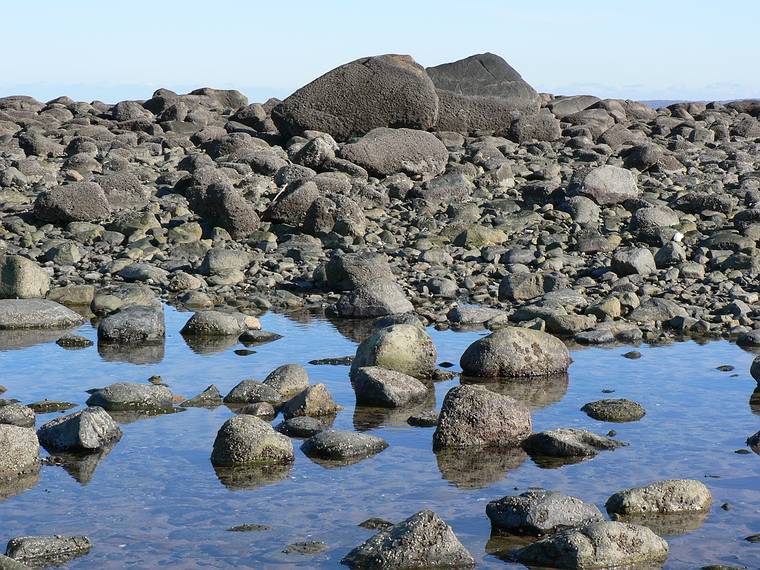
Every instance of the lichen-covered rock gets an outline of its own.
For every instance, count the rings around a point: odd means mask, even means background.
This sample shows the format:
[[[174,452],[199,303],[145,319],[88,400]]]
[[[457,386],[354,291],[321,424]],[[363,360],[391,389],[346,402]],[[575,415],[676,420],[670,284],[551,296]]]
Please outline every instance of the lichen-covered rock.
[[[430,336],[420,326],[408,324],[397,324],[379,330],[363,341],[357,349],[351,368],[351,377],[355,375],[359,368],[375,366],[403,373],[418,378],[429,378],[435,372],[437,352]]]
[[[644,408],[638,403],[634,401],[625,399],[608,399],[591,402],[586,404],[580,409],[593,418],[601,421],[618,422],[631,422],[640,420],[645,414]]]
[[[33,409],[29,407],[17,402],[0,401],[0,424],[11,425],[28,428],[35,426],[36,417]]]
[[[13,538],[8,543],[6,551],[7,556],[17,561],[36,567],[58,566],[89,552],[92,546],[91,541],[85,536],[68,536],[57,535],[53,536],[26,536]]]
[[[667,514],[700,511],[710,508],[712,501],[712,496],[708,487],[697,480],[680,479],[658,481],[642,487],[633,488],[618,492],[609,497],[605,505],[607,510],[611,515],[648,514]]]
[[[29,329],[61,329],[70,328],[81,324],[85,321],[80,315],[64,306],[52,301],[41,299],[1,299],[0,304],[0,330]]]
[[[111,209],[104,191],[96,182],[77,182],[57,187],[39,194],[34,204],[34,216],[42,221],[61,224],[72,222],[100,222],[108,219],[111,214]]]
[[[507,447],[519,445],[520,441],[531,433],[532,422],[529,408],[510,397],[494,393],[481,386],[473,385],[460,385],[453,388],[446,394],[433,438],[434,449],[480,446],[487,447]]]
[[[252,415],[240,415],[229,419],[224,423],[218,432],[214,443],[211,460],[215,465],[230,465],[251,464],[280,465],[292,463],[295,458],[292,444],[289,438],[275,431],[270,424]]]
[[[650,564],[659,564],[667,559],[669,549],[667,542],[645,527],[610,521],[601,521],[565,530],[516,551],[515,556],[520,563],[530,566],[584,570],[615,567],[641,567]]]
[[[354,569],[381,569],[466,568],[475,566],[475,560],[458,539],[449,525],[431,510],[423,510],[403,521],[377,534],[350,552],[340,562]]]
[[[603,520],[603,515],[595,505],[586,503],[579,499],[556,492],[541,490],[532,490],[516,496],[508,496],[489,502],[486,507],[486,513],[490,520],[493,529],[515,533],[523,533],[537,535],[548,534],[567,527],[572,527]]]
[[[310,386],[292,398],[283,405],[282,409],[282,413],[285,419],[288,419],[299,416],[328,416],[336,414],[342,407],[336,404],[327,388],[324,384],[316,384]]]
[[[91,407],[69,415],[56,418],[41,426],[37,433],[40,443],[50,451],[80,451],[91,452],[100,450],[112,444],[120,439],[122,435],[121,429],[106,411],[99,407]]]
[[[502,377],[543,376],[566,373],[571,361],[569,351],[559,339],[543,332],[524,328],[506,327],[472,343],[463,354],[459,362],[465,375],[476,377]]]
[[[37,436],[33,429],[4,424],[0,424],[0,491],[2,485],[12,482],[26,475],[39,471],[40,461],[39,454],[40,448]]]
[[[309,384],[308,374],[305,368],[298,364],[286,364],[278,367],[269,374],[262,383],[271,387],[279,392],[283,398],[289,398],[301,392],[307,388]]]

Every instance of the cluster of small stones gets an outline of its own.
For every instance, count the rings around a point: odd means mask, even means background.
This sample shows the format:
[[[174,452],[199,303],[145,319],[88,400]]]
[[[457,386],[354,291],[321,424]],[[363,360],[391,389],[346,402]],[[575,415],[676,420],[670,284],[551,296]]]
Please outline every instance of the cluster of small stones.
[[[634,101],[537,94],[501,57],[485,54],[426,70],[406,56],[379,56],[348,63],[315,80],[283,101],[250,104],[240,92],[202,89],[183,96],[161,88],[149,100],[81,103],[62,96],[45,104],[23,96],[0,98],[0,251],[38,263],[50,278],[49,286],[0,287],[3,297],[45,297],[71,304],[90,304],[95,291],[125,282],[141,282],[176,304],[192,308],[228,305],[244,308],[314,306],[333,308],[338,317],[373,317],[409,311],[441,327],[483,323],[495,328],[511,322],[591,344],[656,338],[665,329],[679,335],[737,335],[756,327],[760,185],[758,101],[676,104],[656,110]],[[387,262],[382,278],[344,287],[325,270],[333,258],[351,254]],[[475,303],[494,312],[461,314],[458,305]],[[2,277],[22,270],[9,261]]]

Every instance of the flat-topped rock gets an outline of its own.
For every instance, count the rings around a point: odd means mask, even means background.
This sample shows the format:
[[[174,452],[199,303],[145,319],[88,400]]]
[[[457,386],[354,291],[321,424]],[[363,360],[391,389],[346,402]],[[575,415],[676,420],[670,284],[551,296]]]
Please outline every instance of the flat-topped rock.
[[[62,329],[71,328],[82,324],[84,320],[80,315],[68,308],[55,302],[41,299],[0,299],[0,330],[23,329]]]

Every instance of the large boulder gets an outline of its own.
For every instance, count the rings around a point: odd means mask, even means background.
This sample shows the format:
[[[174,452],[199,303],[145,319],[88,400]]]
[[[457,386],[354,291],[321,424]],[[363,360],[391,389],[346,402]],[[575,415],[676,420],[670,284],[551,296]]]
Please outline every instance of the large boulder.
[[[218,431],[213,447],[211,461],[216,465],[262,464],[269,465],[280,465],[292,463],[295,458],[292,444],[289,438],[275,431],[270,424],[252,415],[239,415],[227,420]]]
[[[100,185],[94,182],[77,182],[57,187],[39,194],[34,202],[34,214],[36,218],[42,221],[61,224],[72,222],[100,222],[109,218],[111,214],[111,209],[106,195]]]
[[[160,385],[119,382],[93,391],[86,402],[88,406],[97,406],[109,411],[144,411],[149,413],[154,412],[166,412],[171,410],[173,406],[173,394],[168,387]]]
[[[263,383],[278,391],[284,397],[289,398],[301,392],[307,388],[309,384],[308,374],[305,368],[298,364],[286,364],[278,367],[267,375]]]
[[[522,446],[531,456],[562,458],[579,458],[592,457],[602,450],[612,450],[627,445],[622,442],[605,436],[601,436],[585,430],[573,428],[559,428],[532,434],[524,440]]]
[[[42,299],[2,299],[0,303],[0,330],[21,329],[55,329],[70,328],[81,324],[85,321],[79,314],[56,302]]]
[[[478,446],[485,447],[513,447],[519,444],[522,439],[531,434],[532,422],[529,408],[511,397],[498,394],[478,385],[460,385],[453,388],[446,394],[439,417],[437,428],[433,436],[433,449],[458,448]]]
[[[436,368],[437,351],[432,340],[421,326],[410,324],[398,324],[378,330],[362,342],[358,347],[352,365],[350,374],[353,379],[360,368],[374,366],[396,371],[418,378],[428,378],[432,376]]]
[[[393,275],[386,256],[378,253],[350,253],[339,255],[333,255],[325,266],[326,284],[333,291],[346,291],[353,290],[363,285],[382,279],[394,279]]]
[[[181,335],[192,336],[218,336],[239,335],[249,328],[245,315],[241,313],[234,313],[212,310],[195,312],[181,330]]]
[[[150,195],[150,190],[142,183],[138,177],[130,172],[122,171],[124,172],[113,172],[96,178],[97,182],[103,190],[105,194],[110,207],[117,210],[124,209],[139,209],[145,206],[148,202]]]
[[[406,127],[426,130],[435,125],[438,113],[438,100],[433,83],[423,69],[409,55],[383,55],[364,58],[345,64],[328,72],[295,92],[272,110],[272,118],[280,131],[287,136],[300,135],[308,129],[328,133],[338,140],[346,140],[351,136],[364,134],[377,127]]]
[[[319,459],[337,461],[347,461],[352,462],[379,453],[388,447],[388,443],[380,437],[351,431],[339,430],[324,430],[312,436],[303,443],[301,447],[302,451],[308,456]]]
[[[364,367],[357,370],[352,380],[352,385],[356,394],[357,405],[390,408],[396,408],[424,401],[429,395],[428,387],[416,378],[402,373],[377,367]]]
[[[0,257],[0,298],[15,298],[24,299],[44,297],[48,292],[50,279],[48,274],[38,265],[34,261],[18,255],[7,255]]]
[[[323,416],[332,416],[342,409],[339,405],[335,403],[325,384],[319,384],[311,385],[293,397],[284,404],[282,408],[283,417],[286,419],[302,416],[318,417]]]
[[[475,560],[458,539],[449,525],[430,510],[423,510],[405,520],[382,531],[348,553],[340,562],[352,568],[363,569],[396,569],[470,567],[475,566]]]
[[[414,307],[395,280],[387,278],[381,278],[366,283],[353,290],[345,293],[335,305],[335,310],[338,316],[346,318],[369,318],[414,312]]]
[[[93,452],[107,447],[121,438],[122,432],[118,425],[104,409],[99,407],[91,407],[84,410],[68,415],[56,418],[43,425],[38,431],[39,442],[49,451],[60,451]]]
[[[467,348],[459,361],[465,375],[476,377],[517,377],[544,376],[565,373],[572,360],[564,343],[552,335],[531,329],[512,327],[506,327],[476,341]]]
[[[33,429],[4,424],[0,424],[0,486],[6,483],[10,483],[26,475],[37,472],[40,466],[39,449],[39,442],[36,434]]]
[[[522,548],[514,553],[518,562],[530,566],[573,569],[587,569],[617,567],[657,567],[668,558],[668,543],[646,527],[610,521],[601,521],[566,530]]]
[[[191,205],[194,211],[213,225],[224,228],[235,239],[244,239],[259,228],[260,221],[259,217],[252,203],[245,198],[239,190],[226,183],[214,183],[201,192],[189,193]]]
[[[541,490],[531,490],[516,496],[506,496],[488,503],[486,507],[486,513],[490,520],[493,529],[518,534],[545,535],[567,527],[572,527],[603,520],[603,515],[595,505],[586,503],[579,499],[556,492]]]
[[[444,171],[448,158],[448,152],[441,140],[431,133],[424,131],[404,128],[396,129],[380,127],[372,130],[355,142],[344,145],[340,150],[340,156],[366,169],[369,173],[382,177],[397,173],[404,173],[410,176],[430,178]]]
[[[633,488],[618,492],[609,497],[605,505],[608,512],[612,515],[650,514],[668,514],[701,511],[709,508],[712,503],[712,496],[709,488],[700,481],[684,479],[658,481],[642,487]]]
[[[640,194],[635,177],[631,171],[615,166],[606,165],[593,168],[582,168],[575,171],[569,188],[570,192],[586,196],[594,200],[598,205],[612,205],[620,203],[628,199],[638,198]]]
[[[534,113],[538,111],[540,103],[540,97],[504,59],[492,53],[485,53],[471,56],[461,60],[428,68],[427,71],[437,90],[439,98],[439,118],[436,126],[438,130],[448,130],[466,133],[476,130],[499,131],[509,127],[514,119],[521,113]]]
[[[98,341],[108,343],[119,343],[162,342],[165,336],[165,325],[163,309],[163,305],[155,305],[147,306],[133,305],[121,309],[117,312],[107,316],[98,325]]]
[[[313,181],[305,181],[299,180],[289,184],[267,208],[263,214],[263,219],[275,223],[288,224],[294,226],[299,226],[305,222],[308,213],[314,201],[321,197],[319,189]]]

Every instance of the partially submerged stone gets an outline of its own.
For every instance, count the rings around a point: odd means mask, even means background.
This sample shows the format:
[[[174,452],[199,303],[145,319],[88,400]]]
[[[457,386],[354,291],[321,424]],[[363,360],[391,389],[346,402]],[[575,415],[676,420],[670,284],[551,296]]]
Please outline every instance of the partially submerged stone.
[[[429,391],[427,386],[420,381],[413,377],[402,373],[377,367],[364,367],[357,370],[352,380],[352,385],[356,394],[357,405],[396,408],[424,401],[428,396]]]
[[[308,416],[317,417],[334,415],[343,408],[335,403],[327,387],[323,384],[310,385],[310,386],[286,402],[283,406],[281,411],[285,419],[289,419],[299,416]]]
[[[611,515],[650,514],[669,514],[699,511],[709,509],[712,503],[712,496],[709,488],[700,481],[684,479],[658,481],[642,487],[633,488],[618,492],[609,497],[605,505],[607,510]]]
[[[377,331],[359,345],[351,367],[351,376],[355,375],[359,368],[375,366],[403,373],[418,378],[428,378],[432,376],[436,367],[437,352],[432,340],[426,332],[419,326],[407,324],[397,324]]]
[[[313,435],[301,445],[302,452],[313,458],[339,462],[346,461],[351,462],[365,458],[383,451],[388,445],[386,441],[380,437],[362,433],[342,430],[326,430]]]
[[[99,407],[92,407],[69,415],[56,418],[43,425],[38,431],[39,442],[50,451],[69,451],[92,452],[100,450],[110,446],[121,438],[122,432],[116,423],[104,409]]]
[[[161,385],[144,384],[122,382],[112,384],[104,388],[98,389],[93,392],[86,402],[88,406],[99,406],[108,411],[129,411],[164,412],[171,411],[173,407],[173,394],[168,387]]]
[[[61,565],[80,556],[87,554],[93,546],[90,539],[85,536],[68,536],[57,535],[53,536],[24,536],[11,539],[7,544],[6,555],[15,560],[35,567]]]
[[[580,409],[593,418],[601,421],[616,422],[631,422],[640,420],[646,413],[643,407],[639,403],[625,399],[607,399],[587,403]]]
[[[223,466],[227,465],[250,464],[278,465],[289,464],[294,461],[293,447],[289,438],[277,432],[266,422],[254,416],[248,415],[240,415],[229,419],[222,426],[216,436],[211,457],[212,463]]]
[[[598,435],[581,429],[569,428],[560,428],[532,434],[523,441],[523,447],[531,456],[557,458],[576,458],[580,459],[595,456],[600,450],[614,450],[627,444],[608,437]]]
[[[75,327],[83,323],[84,319],[78,314],[64,306],[52,301],[40,299],[1,299],[0,304],[0,330],[31,329],[62,329]]]
[[[486,507],[486,513],[490,520],[494,530],[540,535],[548,534],[567,527],[573,527],[603,520],[603,515],[595,505],[586,503],[579,499],[556,492],[535,489],[516,496],[508,496],[489,502]]]

